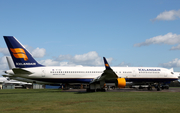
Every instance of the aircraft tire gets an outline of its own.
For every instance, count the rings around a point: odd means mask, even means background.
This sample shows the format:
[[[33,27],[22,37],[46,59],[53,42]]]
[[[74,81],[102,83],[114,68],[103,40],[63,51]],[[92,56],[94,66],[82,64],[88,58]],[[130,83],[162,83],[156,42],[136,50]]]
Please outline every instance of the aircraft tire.
[[[90,92],[90,88],[88,88],[87,87],[86,92]]]
[[[106,92],[106,89],[103,89],[102,87],[101,92]]]
[[[169,89],[169,86],[167,86],[166,89]]]
[[[158,86],[157,91],[161,91],[160,86],[159,88]]]
[[[152,91],[152,87],[148,87],[148,90],[151,91]]]

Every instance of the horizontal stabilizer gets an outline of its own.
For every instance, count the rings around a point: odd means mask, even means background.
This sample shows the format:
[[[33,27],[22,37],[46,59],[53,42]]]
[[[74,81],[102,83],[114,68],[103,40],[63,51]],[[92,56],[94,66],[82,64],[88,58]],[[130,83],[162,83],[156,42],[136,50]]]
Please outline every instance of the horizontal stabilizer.
[[[4,77],[9,77],[11,75],[1,75]]]
[[[12,69],[15,74],[34,74],[32,72],[19,68],[16,68]]]

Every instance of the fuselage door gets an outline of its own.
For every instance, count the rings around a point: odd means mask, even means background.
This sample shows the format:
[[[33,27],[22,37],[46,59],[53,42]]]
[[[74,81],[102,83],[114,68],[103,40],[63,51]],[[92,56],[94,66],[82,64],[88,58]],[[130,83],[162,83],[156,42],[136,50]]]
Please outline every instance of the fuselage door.
[[[168,75],[168,71],[165,71],[164,73],[164,77],[167,77]]]
[[[43,67],[41,71],[42,77],[45,77],[45,73],[46,75],[45,70]]]
[[[136,77],[137,73],[135,69],[133,69],[133,77]]]

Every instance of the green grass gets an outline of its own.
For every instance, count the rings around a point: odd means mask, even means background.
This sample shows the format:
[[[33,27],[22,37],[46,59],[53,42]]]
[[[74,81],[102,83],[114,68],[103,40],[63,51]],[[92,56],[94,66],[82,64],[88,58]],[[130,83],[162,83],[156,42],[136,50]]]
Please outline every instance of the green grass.
[[[103,92],[89,93],[67,92],[61,92],[60,90],[44,89],[28,89],[30,90],[22,89],[17,89],[15,90],[0,90],[0,111],[4,113],[8,112],[19,113],[19,112],[28,113],[37,113],[41,112],[45,113],[54,112],[76,112],[78,113],[83,112],[87,112],[91,113],[94,112],[117,112],[126,113],[124,112],[142,113],[146,112],[151,113],[149,112],[156,113],[162,113],[166,112],[179,113],[180,99],[180,93],[176,92]]]

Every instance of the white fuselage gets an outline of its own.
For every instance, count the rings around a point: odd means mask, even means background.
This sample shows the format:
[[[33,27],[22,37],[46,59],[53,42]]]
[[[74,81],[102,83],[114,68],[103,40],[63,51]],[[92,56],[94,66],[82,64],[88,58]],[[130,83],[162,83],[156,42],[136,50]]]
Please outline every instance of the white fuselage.
[[[104,67],[36,67],[34,68],[21,68],[23,69],[31,72],[34,74],[16,74],[13,76],[29,79],[35,81],[41,81],[51,83],[88,83],[102,74],[105,69]],[[112,67],[112,68],[119,78],[125,78],[127,82],[167,82],[171,81],[176,80],[178,79],[178,75],[174,74],[173,71],[165,68],[155,67]]]

